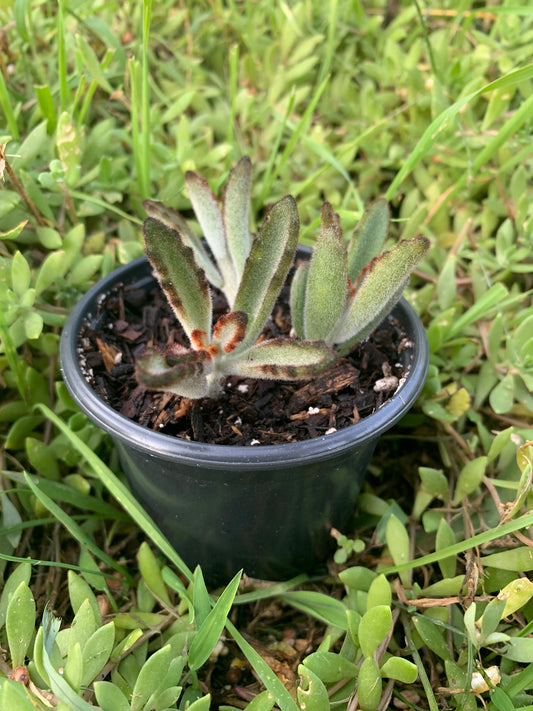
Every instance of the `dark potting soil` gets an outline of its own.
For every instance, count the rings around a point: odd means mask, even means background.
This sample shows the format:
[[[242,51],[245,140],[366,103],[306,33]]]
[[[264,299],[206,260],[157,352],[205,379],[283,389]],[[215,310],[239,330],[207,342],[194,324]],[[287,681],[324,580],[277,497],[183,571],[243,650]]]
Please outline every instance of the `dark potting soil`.
[[[276,444],[310,439],[345,427],[372,413],[392,396],[405,373],[399,356],[410,344],[391,316],[365,341],[357,346],[333,369],[309,381],[283,382],[228,377],[222,395],[216,399],[191,400],[160,392],[149,391],[137,384],[134,372],[135,358],[149,345],[163,346],[172,341],[188,346],[187,339],[157,283],[153,282],[148,291],[135,285],[119,285],[101,299],[97,313],[86,321],[79,338],[82,367],[89,382],[100,397],[118,412],[140,424],[163,433],[194,441],[228,445]],[[288,290],[286,286],[262,335],[267,338],[290,335],[290,316],[287,304]],[[214,319],[227,310],[224,298],[214,291]]]

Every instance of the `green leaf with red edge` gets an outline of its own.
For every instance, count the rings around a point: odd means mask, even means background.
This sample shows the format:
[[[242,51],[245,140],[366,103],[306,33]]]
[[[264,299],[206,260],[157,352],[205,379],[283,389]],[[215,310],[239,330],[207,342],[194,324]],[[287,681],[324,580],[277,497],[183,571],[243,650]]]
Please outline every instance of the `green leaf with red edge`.
[[[389,233],[390,219],[390,209],[388,203],[385,199],[379,199],[370,205],[365,211],[354,232],[349,244],[348,253],[348,269],[350,278],[354,283],[363,269],[376,257],[381,253]]]
[[[292,264],[298,243],[299,225],[298,211],[294,199],[289,195],[274,204],[266,216],[259,233],[253,242],[249,256],[246,262],[239,290],[233,308],[248,313],[249,322],[244,344],[251,345],[259,335],[272,310]]]
[[[314,248],[307,276],[303,322],[305,338],[315,340],[326,340],[344,310],[349,293],[347,251],[342,241],[342,231],[339,217],[330,204],[325,201],[321,211],[321,231]]]
[[[160,202],[149,200],[144,200],[143,206],[149,216],[163,223],[170,229],[178,231],[180,235],[184,245],[192,248],[194,252],[196,262],[205,272],[207,278],[212,285],[222,289],[223,283],[222,276],[213,262],[200,238],[189,226],[187,222],[180,213]]]
[[[230,172],[224,192],[222,203],[222,213],[226,240],[238,278],[242,276],[246,260],[249,254],[252,242],[249,226],[249,215],[252,180],[252,164],[248,156],[244,156]]]
[[[213,344],[219,346],[223,352],[228,353],[236,349],[245,337],[248,320],[247,314],[243,311],[235,311],[227,314],[223,314],[214,325],[213,332]]]
[[[346,315],[338,324],[334,331],[328,338],[328,342],[338,344],[341,350],[347,350],[356,343],[368,336],[372,331],[390,311],[400,298],[407,284],[412,271],[426,253],[430,242],[425,238],[420,236],[410,240],[402,240],[390,250],[375,258],[368,267],[346,311]]]
[[[189,337],[192,331],[198,329],[211,333],[212,302],[208,283],[204,272],[196,263],[192,249],[185,245],[180,231],[169,227],[161,221],[148,217],[143,225],[147,256],[154,269],[159,282],[166,295],[169,302],[182,326]]]
[[[295,380],[311,378],[331,368],[338,360],[337,353],[319,341],[305,341],[281,338],[261,342],[253,346],[233,360],[229,359],[224,366],[224,373],[247,377],[280,380]]]
[[[208,377],[213,372],[213,365],[211,356],[207,351],[187,349],[175,345],[162,349],[149,349],[136,359],[136,376],[139,383],[150,390],[162,390],[193,399],[201,398],[207,395],[211,389]]]

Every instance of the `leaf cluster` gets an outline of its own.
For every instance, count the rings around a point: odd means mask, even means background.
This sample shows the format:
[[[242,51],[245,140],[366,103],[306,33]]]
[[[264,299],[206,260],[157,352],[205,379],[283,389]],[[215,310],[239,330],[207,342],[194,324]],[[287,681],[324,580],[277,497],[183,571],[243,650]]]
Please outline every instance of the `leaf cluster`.
[[[62,627],[61,621],[46,607],[41,624],[36,631],[36,608],[29,586],[32,566],[27,562],[19,563],[7,580],[0,601],[0,630],[5,626],[13,672],[9,678],[0,676],[0,699],[4,708],[19,711],[48,708],[50,702],[61,711],[85,711],[94,707],[104,711],[169,711],[176,708],[203,711],[209,708],[211,695],[203,695],[196,680],[196,675],[221,644],[225,629],[233,636],[247,658],[260,672],[267,689],[256,696],[248,708],[270,711],[275,703],[288,710],[327,709],[342,702],[355,694],[362,711],[374,711],[381,696],[381,678],[389,678],[412,684],[418,674],[415,665],[397,653],[385,653],[393,631],[390,586],[383,575],[375,578],[368,592],[356,594],[355,569],[346,570],[346,597],[341,601],[315,591],[292,591],[290,583],[281,584],[278,594],[285,603],[327,624],[329,631],[320,646],[298,666],[299,682],[294,701],[264,662],[230,623],[229,616],[233,605],[245,602],[246,596],[237,595],[241,576],[240,571],[214,600],[207,591],[200,567],[195,570],[188,583],[184,583],[168,566],[162,566],[148,545],[143,543],[137,555],[141,576],[136,595],[136,606],[115,615],[107,622],[102,619],[101,604],[85,578],[89,577],[100,588],[98,575],[68,573],[68,590],[73,616],[71,623]],[[347,635],[340,652],[332,651],[340,630]],[[160,630],[161,640],[157,645],[149,643],[155,629]],[[259,598],[271,596],[270,590],[259,592]],[[372,674],[366,660],[372,660]]]
[[[292,267],[299,237],[299,218],[295,200],[289,194],[270,207],[257,236],[252,237],[249,230],[249,206],[252,184],[252,165],[246,156],[230,172],[220,207],[205,178],[189,171],[184,178],[206,244],[191,230],[180,213],[157,202],[144,201],[148,215],[143,228],[147,254],[160,284],[190,343],[190,349],[172,342],[162,349],[150,348],[137,358],[136,373],[138,381],[147,388],[166,391],[193,399],[219,394],[221,378],[231,375],[284,380],[306,379],[321,373],[337,362],[338,352],[346,352],[371,332],[389,312],[401,296],[413,269],[428,249],[429,243],[424,237],[400,241],[391,251],[381,252],[388,234],[390,216],[386,201],[379,201],[365,215],[348,247],[344,245],[339,217],[328,202],[322,207],[322,230],[309,264],[300,264],[294,276],[291,292],[291,316],[296,337],[258,340]],[[213,304],[210,284],[223,292],[230,309],[213,324]]]
[[[426,253],[429,246],[428,240],[421,236],[408,240],[401,240],[390,251],[382,251],[389,233],[390,213],[386,200],[378,200],[365,212],[348,244],[344,243],[339,217],[327,201],[321,209],[321,230],[309,262],[300,264],[295,274],[291,291],[291,311],[295,332],[302,337],[319,339],[345,353],[369,335],[397,303],[406,286],[412,271]]]

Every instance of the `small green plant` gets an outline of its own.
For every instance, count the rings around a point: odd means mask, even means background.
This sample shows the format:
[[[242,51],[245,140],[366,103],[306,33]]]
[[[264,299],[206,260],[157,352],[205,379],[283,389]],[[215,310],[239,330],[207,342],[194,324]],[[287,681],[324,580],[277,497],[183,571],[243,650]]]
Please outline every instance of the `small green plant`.
[[[213,397],[221,392],[220,380],[227,375],[284,380],[306,379],[325,371],[336,363],[340,353],[347,352],[374,329],[400,298],[412,270],[428,249],[428,241],[423,237],[400,241],[393,250],[380,253],[388,234],[390,217],[387,203],[379,200],[367,214],[349,247],[344,246],[339,217],[328,202],[322,207],[322,231],[310,262],[298,266],[291,291],[291,312],[296,337],[257,341],[273,308],[292,266],[298,242],[299,220],[296,203],[289,194],[270,207],[257,237],[252,237],[249,230],[249,205],[251,189],[251,161],[245,156],[230,173],[220,208],[205,179],[190,171],[186,173],[185,180],[194,210],[213,259],[179,213],[159,203],[148,201],[144,202],[148,215],[144,223],[146,252],[169,302],[189,339],[190,348],[171,342],[164,349],[150,348],[138,358],[136,371],[139,382],[149,389],[164,390],[190,398]],[[225,294],[230,310],[213,324],[213,305],[209,282]]]
[[[300,708],[332,709],[336,708],[378,711],[390,697],[395,680],[408,685],[415,683],[418,675],[417,666],[403,655],[408,650],[400,650],[394,640],[393,634],[398,617],[392,610],[393,603],[391,585],[384,575],[359,566],[344,569],[339,576],[346,589],[346,596],[342,602],[337,602],[339,619],[335,621],[347,632],[340,651],[331,651],[332,639],[328,635],[316,651],[306,657],[298,669],[301,679],[298,697]],[[322,596],[308,593],[307,602],[321,603],[324,610],[326,602]],[[388,692],[384,690],[383,679],[388,679]],[[285,598],[290,600],[292,596],[300,593],[287,593]],[[330,613],[329,623],[334,623]]]

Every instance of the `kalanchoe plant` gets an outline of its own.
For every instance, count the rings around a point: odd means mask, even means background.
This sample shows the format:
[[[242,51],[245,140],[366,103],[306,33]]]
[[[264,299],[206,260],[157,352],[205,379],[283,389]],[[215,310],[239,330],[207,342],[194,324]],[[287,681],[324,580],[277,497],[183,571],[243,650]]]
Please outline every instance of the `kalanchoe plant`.
[[[284,197],[270,208],[256,237],[249,232],[249,208],[251,188],[251,162],[244,157],[230,173],[220,207],[206,180],[189,171],[184,179],[209,252],[179,213],[157,202],[145,201],[148,218],[144,222],[146,253],[163,290],[189,341],[190,348],[172,342],[163,348],[148,348],[136,361],[137,380],[148,389],[163,390],[190,398],[213,397],[220,393],[223,378],[230,375],[281,380],[308,379],[332,367],[340,356],[371,332],[399,299],[412,270],[427,250],[428,242],[423,237],[401,241],[390,251],[381,253],[388,234],[390,217],[387,202],[379,201],[365,214],[349,246],[344,246],[339,218],[328,202],[322,207],[322,229],[310,261],[299,266],[294,276],[291,293],[291,311],[295,337],[258,341],[291,268],[298,244],[299,220],[295,200],[290,196]],[[221,290],[227,299],[229,310],[214,323],[210,283]]]
[[[337,360],[337,353],[321,341],[280,338],[256,342],[263,329],[291,267],[298,243],[299,219],[294,199],[287,195],[269,209],[258,235],[252,238],[248,228],[251,167],[247,158],[240,161],[230,174],[225,191],[221,211],[204,178],[190,172],[186,173],[186,182],[197,218],[216,264],[178,213],[155,202],[144,203],[149,215],[143,224],[147,256],[168,299],[190,342],[190,349],[173,342],[162,349],[150,348],[137,359],[136,372],[139,382],[149,389],[163,390],[191,398],[212,397],[220,393],[220,381],[228,375],[283,380],[306,379],[331,367]],[[224,292],[231,310],[213,324],[212,299],[209,281]]]
[[[347,246],[344,242],[339,217],[328,202],[323,203],[321,214],[321,232],[316,242],[310,261],[300,264],[293,278],[291,289],[291,317],[294,330],[299,337],[324,341],[342,354],[349,352],[353,346],[368,336],[396,304],[407,284],[411,272],[427,251],[430,242],[422,236],[398,242],[390,251],[381,252],[389,233],[390,213],[386,200],[378,200],[365,212]]]

